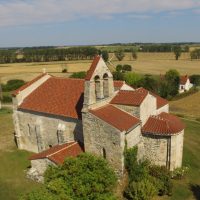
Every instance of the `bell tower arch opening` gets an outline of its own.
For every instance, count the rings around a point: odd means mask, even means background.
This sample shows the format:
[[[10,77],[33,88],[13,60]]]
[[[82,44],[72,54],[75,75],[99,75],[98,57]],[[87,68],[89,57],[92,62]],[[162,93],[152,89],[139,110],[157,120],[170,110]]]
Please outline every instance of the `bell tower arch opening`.
[[[95,93],[96,99],[100,99],[101,97],[101,89],[100,78],[97,74],[94,79],[95,83]]]
[[[104,98],[109,97],[109,78],[107,73],[106,72],[103,76],[103,90]]]

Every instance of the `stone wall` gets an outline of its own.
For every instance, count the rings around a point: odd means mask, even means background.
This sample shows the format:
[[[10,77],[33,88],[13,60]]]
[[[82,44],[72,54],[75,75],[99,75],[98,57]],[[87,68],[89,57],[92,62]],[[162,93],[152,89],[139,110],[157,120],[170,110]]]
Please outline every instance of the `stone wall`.
[[[58,144],[61,137],[65,141],[60,141],[61,143],[66,142],[77,140],[83,143],[82,123],[83,122],[77,119],[56,117],[51,115],[48,115],[37,113],[25,111],[14,111],[13,117],[14,121],[16,139],[19,148],[34,152],[39,152],[44,150],[50,147]],[[62,133],[64,135],[58,135],[58,133]]]
[[[174,169],[182,166],[183,147],[184,134],[184,130],[182,131],[178,134],[173,136],[171,136],[171,154],[170,158],[171,156],[170,170],[173,170]]]
[[[57,165],[49,160],[50,159],[45,158],[43,159],[31,160],[31,168],[28,170],[27,175],[28,178],[38,182],[42,182],[44,181],[44,177],[43,176],[47,168],[47,167],[51,165],[55,166]]]
[[[114,106],[126,112],[127,112],[132,115],[138,118],[140,118],[140,107],[129,106],[125,105],[119,105],[115,104]]]
[[[171,170],[173,170],[178,167],[182,167],[183,144],[183,143],[184,131],[172,136],[168,136],[150,135],[143,135],[142,140],[142,141],[138,147],[138,156],[140,159],[144,157],[144,158],[148,159],[151,163],[156,165],[165,166]]]
[[[157,109],[156,100],[157,99],[153,96],[149,94],[148,94],[140,106],[140,120],[142,121],[142,125],[144,125],[148,119],[150,115],[153,115]]]
[[[142,142],[143,140],[143,145],[139,146],[138,153],[143,155],[139,155],[140,158],[144,156],[145,159],[149,160],[153,164],[162,166],[166,166],[167,162],[168,152],[168,141],[170,138],[171,137],[167,137],[155,135],[143,135]]]
[[[154,114],[157,115],[158,115],[163,112],[169,113],[169,104],[167,104],[162,107],[156,110]]]
[[[123,154],[125,142],[125,133],[118,130],[91,114],[86,112],[87,113],[83,113],[82,117],[83,121],[83,127],[84,139],[85,151],[88,152],[92,153],[99,156],[105,157],[108,161],[113,167],[115,169],[120,173],[122,173],[124,168],[124,158]]]
[[[135,127],[130,132],[126,133],[125,137],[126,135],[127,148],[131,148],[137,145],[140,141],[142,137],[141,132],[141,125],[138,125]]]

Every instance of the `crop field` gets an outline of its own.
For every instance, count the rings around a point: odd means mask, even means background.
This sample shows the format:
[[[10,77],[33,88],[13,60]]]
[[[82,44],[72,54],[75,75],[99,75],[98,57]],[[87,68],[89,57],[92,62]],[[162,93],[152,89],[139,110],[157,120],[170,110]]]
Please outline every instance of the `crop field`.
[[[153,74],[157,75],[165,73],[168,69],[176,69],[182,74],[189,74],[187,75],[196,74],[200,74],[200,60],[192,61],[190,60],[189,53],[182,53],[180,60],[176,61],[173,53],[138,53],[138,60],[133,60],[130,53],[126,53],[123,61],[119,62],[115,57],[113,53],[108,56],[111,60],[112,64],[108,66],[113,70],[117,64],[128,64],[132,65],[134,71],[138,73],[145,74]],[[90,60],[81,60],[77,61],[54,62],[32,63],[27,63],[5,64],[0,64],[0,78],[2,82],[6,82],[7,80],[14,79],[22,79],[26,81],[30,80],[38,74],[42,72],[44,68],[50,73],[57,76],[63,76],[67,77],[70,73],[74,72],[83,71],[87,71],[89,68],[92,61]],[[66,68],[68,72],[67,74],[61,73],[63,68]]]
[[[192,118],[199,118],[200,121],[200,91],[196,93],[188,96],[184,98],[174,101],[170,101],[170,108],[171,112],[186,116]]]

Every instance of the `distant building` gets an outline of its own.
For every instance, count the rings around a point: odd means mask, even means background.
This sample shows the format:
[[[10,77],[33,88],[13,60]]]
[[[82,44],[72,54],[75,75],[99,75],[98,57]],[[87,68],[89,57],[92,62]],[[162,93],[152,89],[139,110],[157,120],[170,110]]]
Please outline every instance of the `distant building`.
[[[191,84],[190,81],[189,76],[187,75],[183,76],[180,77],[179,89],[179,93],[182,93],[190,90],[193,86],[192,82]]]
[[[181,167],[183,150],[184,126],[179,118],[168,113],[169,108],[168,101],[150,92],[143,88],[134,89],[122,81],[113,81],[113,76],[101,56],[96,56],[89,70],[85,79],[58,78],[44,73],[13,93],[14,112],[13,116],[15,128],[15,137],[19,148],[37,153],[30,158],[32,163],[32,171],[35,176],[41,176],[48,165],[53,163],[56,165],[63,162],[65,156],[76,156],[83,151],[104,157],[119,174],[123,174],[124,170],[124,149],[127,143],[127,148],[138,146],[138,159],[149,159],[153,164],[165,166],[170,170]]]

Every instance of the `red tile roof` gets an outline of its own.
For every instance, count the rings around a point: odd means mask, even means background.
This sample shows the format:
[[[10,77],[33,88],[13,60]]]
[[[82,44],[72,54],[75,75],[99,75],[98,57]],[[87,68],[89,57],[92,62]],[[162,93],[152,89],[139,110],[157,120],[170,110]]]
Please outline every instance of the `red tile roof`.
[[[96,55],[92,63],[90,68],[87,72],[87,74],[85,80],[90,80],[94,72],[99,61],[101,57],[101,56],[98,55],[97,57]]]
[[[19,110],[20,109],[44,113],[55,115],[66,117],[76,118],[77,119],[81,119],[81,112],[83,104],[84,82],[84,80],[82,79],[61,78],[51,77],[30,94],[29,96],[25,98],[21,105],[19,106]]]
[[[114,88],[119,88],[119,89],[123,86],[125,82],[123,81],[119,81],[121,80],[117,81],[113,81],[114,83]]]
[[[186,76],[181,76],[180,79],[180,83],[181,85],[185,85],[188,79],[189,79],[188,75],[184,75]]]
[[[111,125],[121,131],[127,131],[137,124],[141,123],[139,122],[141,121],[137,118],[119,109],[114,106],[110,105],[107,105],[100,108],[93,110],[88,111],[97,117]]]
[[[62,164],[67,157],[75,157],[82,153],[83,151],[83,150],[80,145],[76,142],[70,142],[70,143],[59,145],[57,145],[49,149],[39,153],[33,155],[28,159],[33,160],[42,159],[46,158],[52,161],[57,164]]]
[[[175,116],[164,112],[156,116],[152,116],[150,117],[142,128],[142,133],[145,134],[162,135],[173,135],[178,133],[184,129],[184,125],[179,118]]]
[[[139,88],[134,91],[130,91],[120,90],[116,96],[112,99],[110,103],[113,104],[128,105],[135,106],[139,106],[141,104],[148,94],[148,91],[143,88]]]
[[[22,86],[16,90],[12,92],[12,95],[15,96],[18,94],[19,94],[20,91],[22,91],[37,81],[46,75],[48,74],[46,73],[44,73],[40,75],[35,78],[29,82]]]

